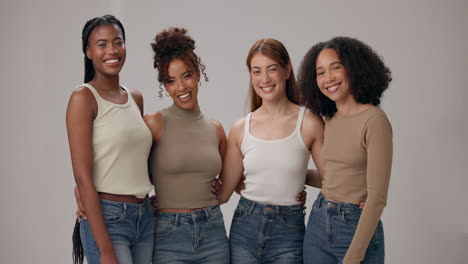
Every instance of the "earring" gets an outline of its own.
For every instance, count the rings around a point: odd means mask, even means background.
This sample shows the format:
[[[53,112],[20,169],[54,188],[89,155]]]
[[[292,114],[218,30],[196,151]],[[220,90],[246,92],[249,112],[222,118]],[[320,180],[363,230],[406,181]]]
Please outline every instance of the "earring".
[[[198,84],[199,87],[203,86],[202,85],[201,81],[199,81]]]
[[[167,91],[166,89],[165,93],[167,97],[170,97],[170,95]]]

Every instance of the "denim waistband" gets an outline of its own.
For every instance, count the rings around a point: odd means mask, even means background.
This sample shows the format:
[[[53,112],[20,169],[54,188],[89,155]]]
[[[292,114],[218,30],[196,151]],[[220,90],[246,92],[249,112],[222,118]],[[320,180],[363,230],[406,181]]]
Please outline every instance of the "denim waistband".
[[[243,207],[249,214],[253,212],[260,214],[277,215],[304,215],[304,206],[300,204],[296,205],[290,205],[286,206],[280,205],[264,204],[253,201],[241,196],[239,202],[239,206]]]
[[[141,204],[119,202],[108,200],[100,199],[100,203],[102,208],[107,211],[119,213],[140,215],[143,211],[151,210],[151,212],[153,207],[149,198],[147,196]]]
[[[361,210],[359,205],[347,203],[343,203],[327,200],[322,193],[321,191],[318,195],[314,205],[319,208],[321,207],[330,208],[336,209],[337,211],[346,210]]]
[[[157,211],[155,215],[158,218],[177,223],[180,222],[194,222],[199,221],[210,220],[213,215],[221,215],[222,218],[222,213],[219,205],[215,205],[215,206],[210,207],[185,213],[179,213],[163,212]]]

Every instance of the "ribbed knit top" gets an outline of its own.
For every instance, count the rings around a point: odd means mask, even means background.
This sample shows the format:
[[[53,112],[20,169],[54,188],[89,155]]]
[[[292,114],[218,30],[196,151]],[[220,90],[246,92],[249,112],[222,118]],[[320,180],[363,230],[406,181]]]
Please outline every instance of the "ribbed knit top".
[[[320,156],[325,161],[325,173],[322,184],[322,192],[327,198],[346,203],[359,204],[362,200],[366,202],[363,210],[352,242],[348,250],[346,258],[357,262],[362,260],[386,204],[392,161],[392,129],[386,115],[380,108],[374,106],[352,116],[342,116],[337,113],[330,119],[326,120],[324,136],[324,145]]]
[[[295,129],[290,135],[284,138],[275,140],[264,140],[254,137],[250,132],[250,123],[251,113],[249,113],[245,119],[245,128],[243,140],[241,146],[241,151],[243,155],[243,161],[245,181],[245,190],[241,190],[241,195],[250,200],[261,203],[279,205],[298,205],[296,197],[304,188],[307,167],[310,157],[310,151],[306,146],[302,137],[301,130],[301,126],[306,107],[301,107],[298,113]]]
[[[163,133],[158,144],[150,158],[150,164],[157,197],[159,208],[205,208],[218,204],[217,198],[211,191],[211,181],[220,173],[222,164],[219,149],[219,141],[214,124],[199,109],[192,111],[184,110],[174,104],[160,112],[164,121]]]
[[[129,195],[133,195],[139,198],[143,198],[151,191],[153,187],[149,179],[147,162],[152,143],[152,136],[141,115],[140,109],[135,102],[130,92],[125,86],[121,87],[127,92],[128,98],[127,102],[123,104],[117,104],[107,101],[101,97],[94,87],[88,84],[84,84],[79,87],[87,87],[93,94],[96,100],[98,108],[98,112],[93,124],[93,132],[92,139],[94,164],[93,165],[93,173],[94,183],[97,191],[112,194]]]

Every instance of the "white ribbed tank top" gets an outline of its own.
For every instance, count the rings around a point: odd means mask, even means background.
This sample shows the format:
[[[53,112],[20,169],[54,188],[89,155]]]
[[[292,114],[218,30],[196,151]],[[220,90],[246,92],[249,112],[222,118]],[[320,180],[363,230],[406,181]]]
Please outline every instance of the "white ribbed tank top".
[[[250,200],[261,203],[277,205],[295,205],[299,203],[296,200],[297,194],[303,190],[306,176],[310,153],[303,140],[301,133],[301,126],[306,107],[300,107],[295,129],[290,135],[284,138],[276,140],[264,140],[256,138],[250,134],[250,124],[251,112],[246,116],[244,135],[241,146],[241,151],[243,155],[243,161],[245,181],[245,190],[241,190],[241,195]]]
[[[98,108],[98,112],[93,124],[93,131],[92,140],[94,160],[93,165],[93,176],[95,186],[98,192],[103,192],[112,194],[133,195],[139,198],[143,198],[152,190],[153,186],[149,180],[147,162],[152,143],[152,134],[144,122],[139,109],[127,87],[121,86],[127,92],[128,98],[127,102],[123,104],[117,104],[104,100],[95,89],[95,88],[88,84],[83,84],[78,87],[86,87],[94,94]]]

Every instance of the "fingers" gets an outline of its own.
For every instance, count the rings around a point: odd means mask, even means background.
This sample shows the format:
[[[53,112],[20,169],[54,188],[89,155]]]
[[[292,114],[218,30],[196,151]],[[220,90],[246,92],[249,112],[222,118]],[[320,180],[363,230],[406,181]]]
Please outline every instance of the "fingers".
[[[150,198],[151,203],[153,206],[153,211],[157,211],[158,206],[158,202],[156,196],[154,195],[153,194]]]
[[[212,186],[211,191],[215,196],[219,196],[221,189],[222,181],[217,178],[216,178],[212,180],[211,185]]]
[[[364,202],[361,202],[359,206],[360,209],[363,209],[365,204],[365,200]]]

